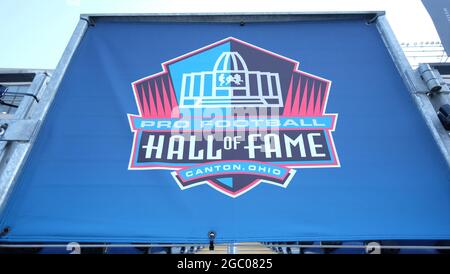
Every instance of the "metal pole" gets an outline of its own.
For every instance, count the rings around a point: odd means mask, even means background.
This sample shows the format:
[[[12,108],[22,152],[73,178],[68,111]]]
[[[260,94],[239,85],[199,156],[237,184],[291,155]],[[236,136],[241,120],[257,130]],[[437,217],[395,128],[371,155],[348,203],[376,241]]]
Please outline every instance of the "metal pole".
[[[70,41],[63,54],[61,59],[56,68],[47,86],[40,97],[40,102],[37,104],[32,104],[30,107],[26,102],[27,107],[19,107],[18,113],[23,115],[27,114],[30,119],[37,119],[43,121],[48,111],[70,61],[84,34],[87,29],[88,25],[86,21],[80,20]],[[4,157],[8,157],[9,161],[4,162],[0,167],[0,213],[2,212],[8,199],[9,195],[30,151],[40,125],[38,125],[35,133],[32,139],[28,142],[13,142],[7,152],[5,151]],[[28,98],[27,100],[32,100]]]
[[[237,249],[235,243],[231,243],[227,245],[227,254],[237,254]]]
[[[382,38],[403,80],[415,102],[436,142],[449,167],[450,167],[450,139],[448,133],[444,128],[438,118],[435,109],[427,95],[429,91],[424,82],[422,81],[418,72],[413,70],[404,53],[384,15],[378,17],[376,23]],[[447,95],[439,95],[442,96],[449,96]]]

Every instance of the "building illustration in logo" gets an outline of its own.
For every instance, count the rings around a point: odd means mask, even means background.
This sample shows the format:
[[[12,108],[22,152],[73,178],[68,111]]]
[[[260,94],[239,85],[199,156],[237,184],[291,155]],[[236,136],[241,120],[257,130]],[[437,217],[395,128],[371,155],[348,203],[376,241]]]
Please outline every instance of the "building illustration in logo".
[[[282,107],[282,96],[280,82],[278,73],[254,71],[249,71],[244,59],[238,52],[223,52],[214,64],[214,69],[210,71],[183,73],[180,108],[196,108],[219,107],[236,107],[240,105],[251,106]],[[206,91],[204,81],[211,82],[212,89]]]
[[[331,83],[329,80],[298,70],[298,62],[232,37],[217,42],[163,63],[163,71],[138,80],[132,83],[139,114],[127,114],[134,137],[129,166],[129,170],[146,170],[159,169],[166,170],[182,190],[206,184],[227,195],[234,198],[247,192],[261,183],[265,183],[286,188],[298,169],[315,167],[331,168],[340,166],[332,135],[336,125],[337,114],[325,113]]]

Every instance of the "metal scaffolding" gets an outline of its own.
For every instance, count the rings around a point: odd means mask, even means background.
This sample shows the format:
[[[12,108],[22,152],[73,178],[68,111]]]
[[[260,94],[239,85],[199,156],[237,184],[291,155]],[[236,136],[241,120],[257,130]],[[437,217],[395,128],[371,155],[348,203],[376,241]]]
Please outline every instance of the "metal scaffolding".
[[[439,41],[421,41],[419,42],[403,42],[400,44],[409,62],[413,68],[417,68],[420,63],[446,63],[450,62],[450,58]]]

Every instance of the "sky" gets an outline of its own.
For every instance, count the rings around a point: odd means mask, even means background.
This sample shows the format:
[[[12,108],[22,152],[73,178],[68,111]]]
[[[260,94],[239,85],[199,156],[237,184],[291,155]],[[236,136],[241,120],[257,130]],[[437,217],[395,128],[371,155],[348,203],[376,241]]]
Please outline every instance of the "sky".
[[[0,68],[18,68],[51,69],[55,68],[79,19],[79,14],[94,13],[156,13],[231,12],[297,12],[320,11],[365,11],[384,10],[399,42],[439,41],[439,38],[431,20],[420,0],[296,0],[227,0],[223,1],[211,0],[51,0],[0,0],[0,9],[2,16],[0,23],[0,40],[1,44],[0,57]]]

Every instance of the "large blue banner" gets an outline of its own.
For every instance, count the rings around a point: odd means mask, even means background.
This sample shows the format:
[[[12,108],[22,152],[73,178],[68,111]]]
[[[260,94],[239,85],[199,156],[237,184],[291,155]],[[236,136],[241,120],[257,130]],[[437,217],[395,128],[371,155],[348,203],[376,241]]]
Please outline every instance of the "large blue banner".
[[[68,68],[53,104],[7,206],[0,219],[0,226],[11,228],[0,240],[11,241],[51,241],[184,243],[208,241],[208,231],[216,231],[218,242],[255,241],[410,239],[450,239],[450,194],[449,170],[422,118],[404,85],[375,26],[359,20],[337,21],[232,24],[228,23],[156,23],[110,22],[103,20],[88,29]]]

